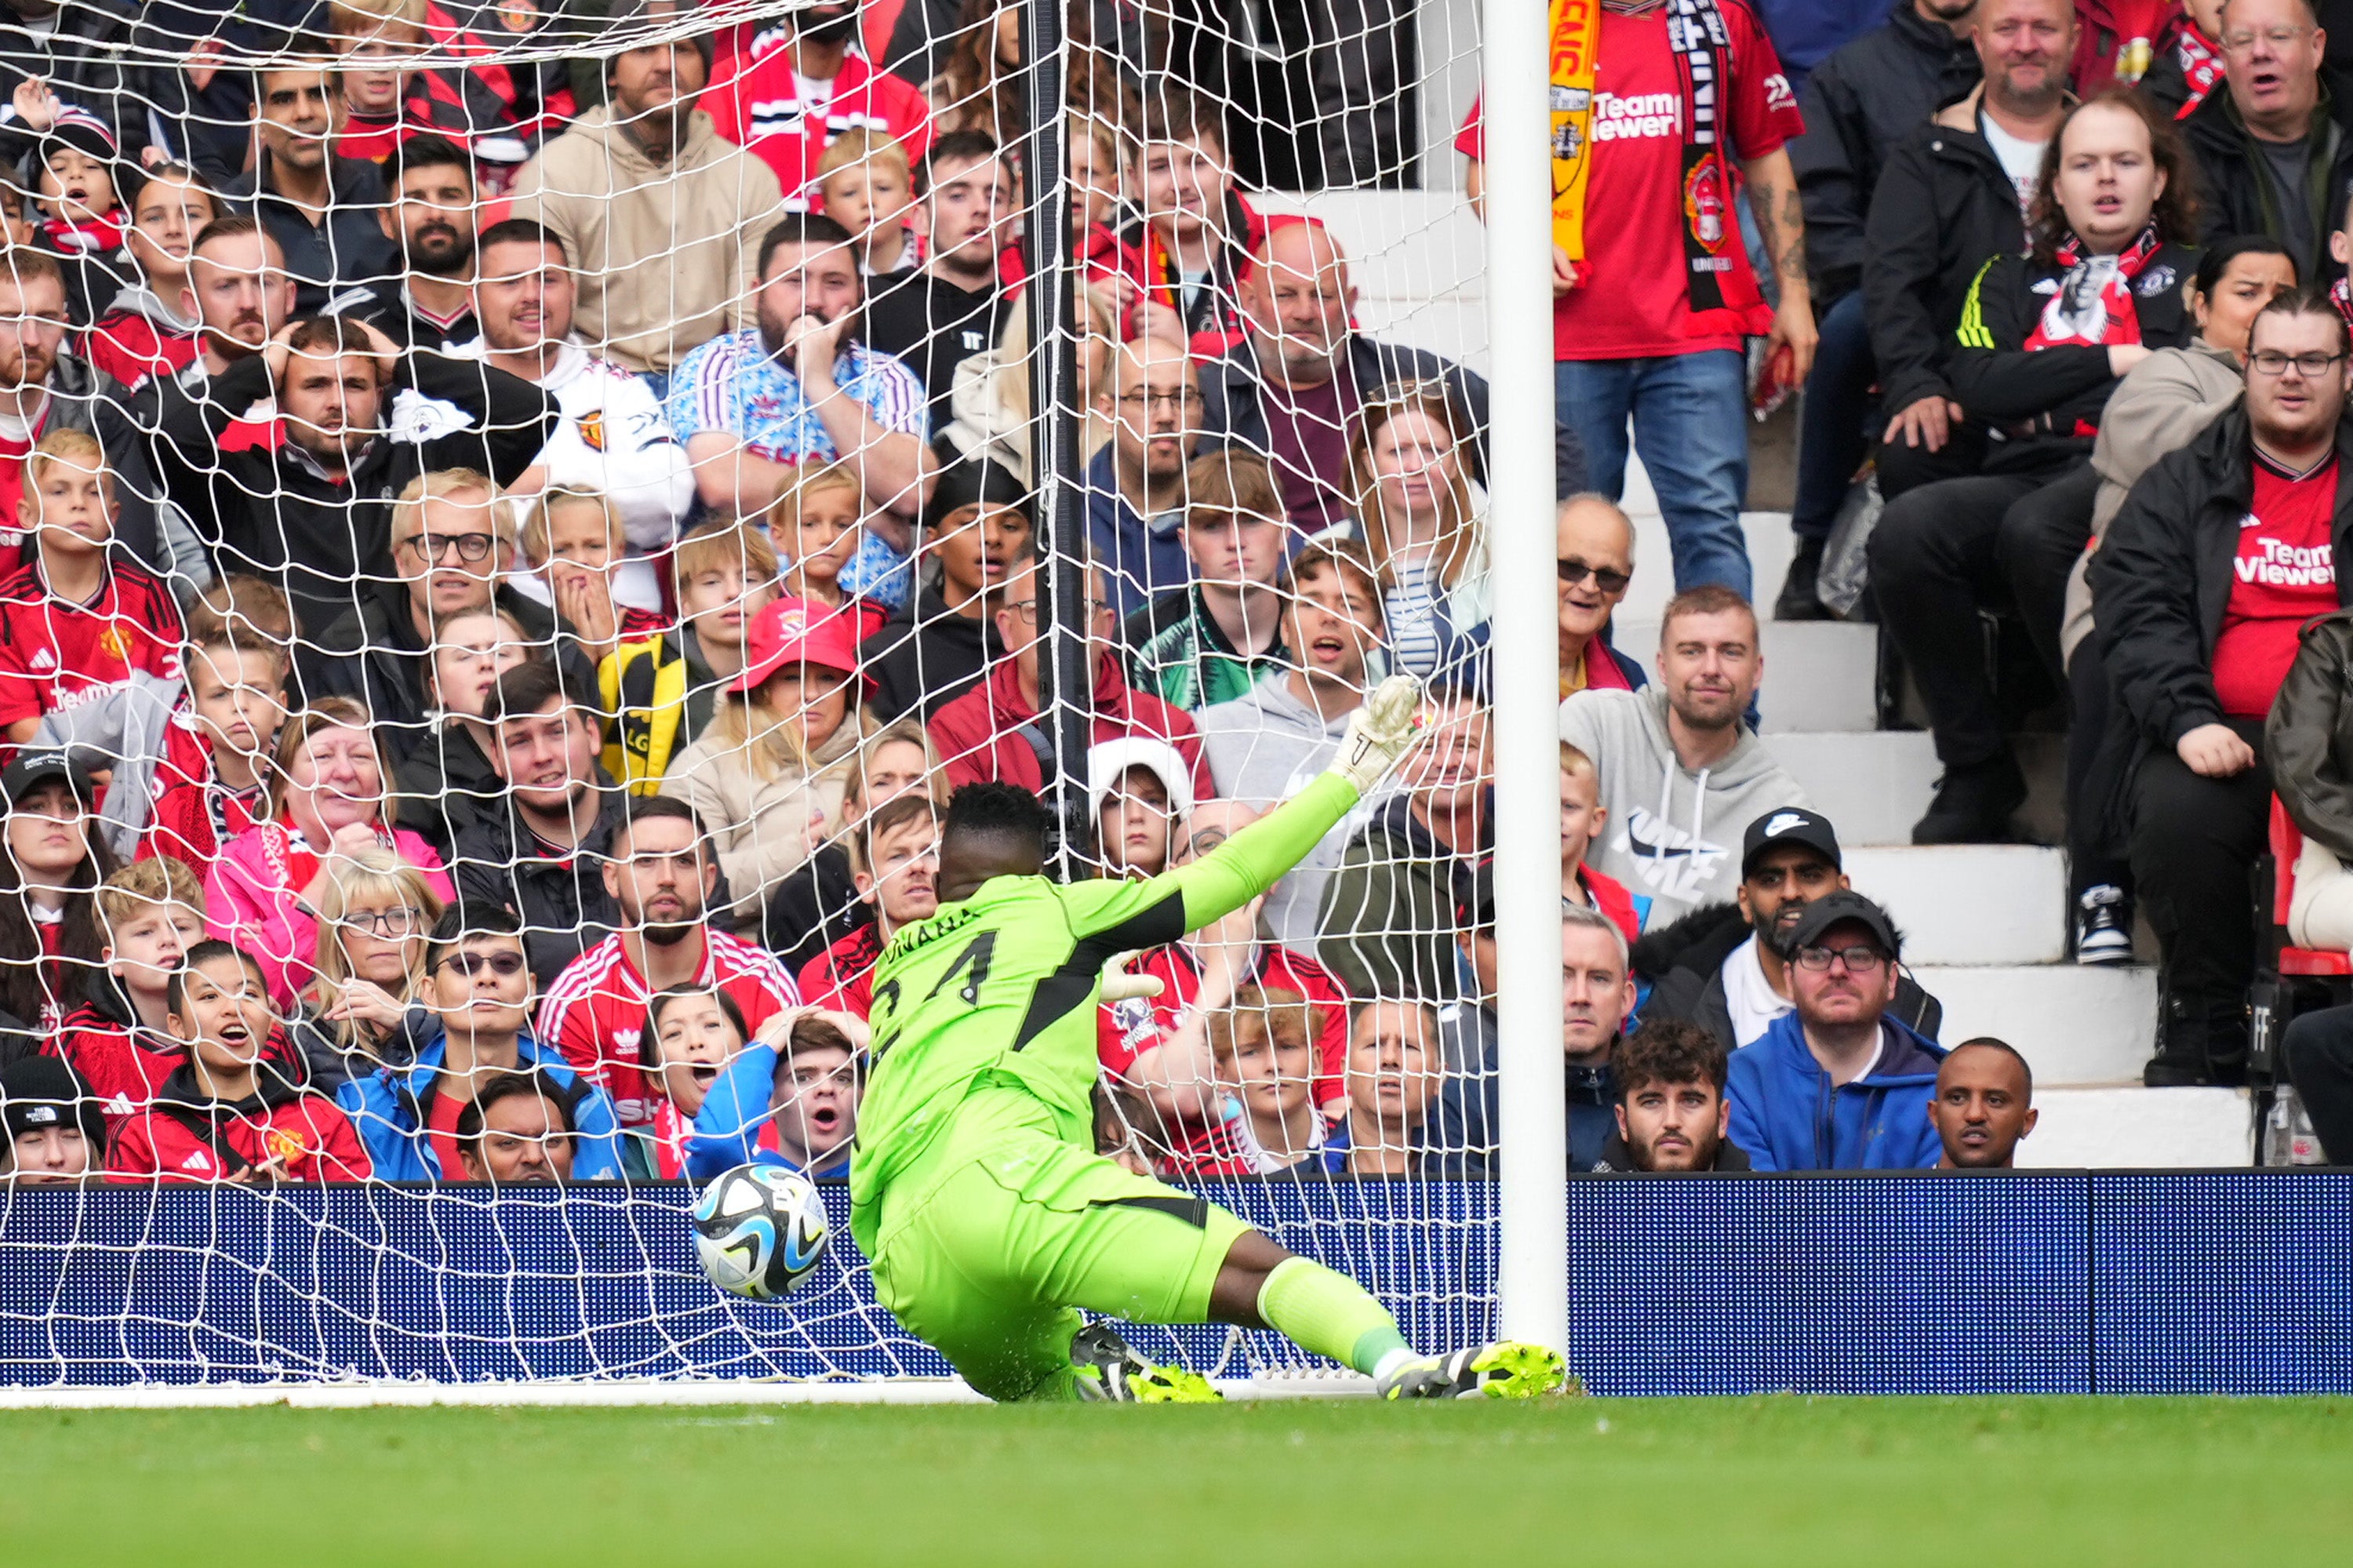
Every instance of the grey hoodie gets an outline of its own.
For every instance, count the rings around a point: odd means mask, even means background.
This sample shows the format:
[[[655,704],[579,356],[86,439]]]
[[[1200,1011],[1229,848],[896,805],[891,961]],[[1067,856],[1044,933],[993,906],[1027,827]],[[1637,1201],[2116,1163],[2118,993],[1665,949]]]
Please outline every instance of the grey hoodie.
[[[185,682],[133,670],[125,682],[100,698],[44,715],[32,745],[37,748],[58,747],[80,751],[85,765],[111,767],[112,771],[100,815],[101,837],[125,864],[134,858],[140,839],[152,821],[156,795],[155,778],[166,747],[166,734],[185,694]]]
[[[1263,810],[1290,799],[1329,766],[1347,726],[1346,714],[1327,722],[1292,692],[1285,672],[1268,673],[1243,697],[1201,708],[1195,717],[1218,794]],[[1318,948],[1321,907],[1327,884],[1360,817],[1356,813],[1333,830],[1268,895],[1261,917],[1278,943],[1297,952],[1314,954]]]
[[[1681,767],[1668,736],[1666,693],[1656,684],[1641,691],[1589,690],[1569,696],[1560,707],[1560,738],[1591,757],[1599,774],[1599,802],[1609,813],[1603,833],[1588,852],[1588,863],[1654,903],[1647,924],[1655,928],[1703,905],[1733,902],[1739,881],[1738,849],[1748,823],[1775,808],[1809,804],[1801,789],[1744,723],[1735,749],[1715,767],[1694,773]]]

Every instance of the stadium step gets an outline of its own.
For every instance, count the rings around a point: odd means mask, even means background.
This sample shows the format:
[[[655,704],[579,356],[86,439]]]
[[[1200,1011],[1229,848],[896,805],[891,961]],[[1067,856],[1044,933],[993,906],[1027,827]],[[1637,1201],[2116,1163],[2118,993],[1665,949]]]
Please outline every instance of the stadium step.
[[[2066,857],[2058,850],[2021,845],[1961,845],[1926,847],[1860,847],[1846,854],[1845,869],[1855,888],[1881,903],[1905,935],[1907,958],[1916,963],[1938,966],[2016,966],[2056,963],[2065,955]],[[1844,838],[1845,821],[1831,813]]]
[[[2040,1087],[2135,1086],[2150,1054],[2158,1005],[2156,970],[2144,965],[2096,968],[2048,964],[1991,967],[1915,966],[1914,976],[1944,1007],[1940,1039],[1948,1045],[1985,1034],[2003,1039],[2026,1055]]]
[[[2152,1089],[2136,1087],[2040,1089],[2034,1097],[2041,1116],[2036,1130],[2020,1147],[2018,1162],[2021,1167],[2135,1169],[2242,1167],[2253,1164],[2254,1150],[2252,1110],[2246,1090],[2220,1088]]]

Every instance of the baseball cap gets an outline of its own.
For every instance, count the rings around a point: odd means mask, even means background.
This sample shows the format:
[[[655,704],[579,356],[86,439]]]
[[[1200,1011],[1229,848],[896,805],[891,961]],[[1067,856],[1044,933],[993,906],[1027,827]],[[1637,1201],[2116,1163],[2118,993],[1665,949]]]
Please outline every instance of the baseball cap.
[[[56,1057],[30,1056],[0,1068],[0,1134],[12,1148],[16,1138],[61,1125],[78,1125],[90,1144],[93,1170],[104,1159],[104,1122],[96,1095],[69,1065]]]
[[[5,794],[7,805],[16,806],[36,787],[53,779],[64,779],[85,805],[94,804],[98,790],[86,768],[69,748],[23,749],[0,773],[0,794]]]
[[[1456,924],[1461,927],[1476,930],[1493,926],[1495,916],[1495,891],[1493,884],[1493,856],[1457,861],[1451,874]]]
[[[835,609],[794,597],[773,601],[755,615],[745,634],[746,661],[744,670],[730,690],[747,694],[756,689],[785,664],[803,662],[857,674],[871,687],[871,677],[860,670],[854,629],[855,616],[846,609]]]
[[[1131,768],[1149,769],[1160,781],[1167,796],[1171,815],[1179,819],[1188,816],[1194,806],[1190,772],[1177,750],[1166,742],[1148,736],[1130,735],[1091,745],[1088,753],[1088,788],[1090,817],[1098,818],[1106,800]]]
[[[1852,890],[1841,889],[1831,893],[1807,906],[1782,945],[1784,955],[1794,953],[1800,948],[1816,944],[1823,934],[1841,923],[1856,923],[1864,926],[1889,958],[1901,958],[1901,939],[1888,916],[1875,902]]]
[[[1842,869],[1841,853],[1832,823],[1825,817],[1803,807],[1777,808],[1759,816],[1746,828],[1740,870],[1745,879],[1760,855],[1770,848],[1791,843],[1805,845],[1821,853],[1833,868]]]

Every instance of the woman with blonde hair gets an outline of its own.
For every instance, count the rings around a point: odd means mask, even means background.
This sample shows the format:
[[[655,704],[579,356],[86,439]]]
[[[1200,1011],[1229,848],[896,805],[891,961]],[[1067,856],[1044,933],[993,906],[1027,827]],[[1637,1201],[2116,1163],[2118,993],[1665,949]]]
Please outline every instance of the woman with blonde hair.
[[[780,882],[803,864],[829,832],[840,810],[844,783],[838,765],[856,751],[865,734],[868,678],[861,674],[849,619],[799,599],[782,599],[763,609],[747,631],[745,668],[725,691],[704,733],[674,761],[660,791],[693,805],[709,832],[731,893],[737,924],[754,923]]]
[[[329,885],[332,863],[372,847],[385,849],[420,873],[435,895],[447,902],[454,892],[440,858],[417,833],[392,826],[387,813],[389,770],[367,708],[348,697],[322,697],[282,726],[265,799],[266,815],[223,848],[206,881],[207,934],[238,946],[259,960],[276,1006],[287,1010],[313,977],[319,930],[315,911]]]
[[[1476,514],[1467,465],[1469,424],[1440,385],[1381,387],[1366,399],[1360,412],[1348,461],[1348,486],[1356,525],[1381,574],[1391,669],[1426,677],[1438,666],[1453,639],[1487,621],[1489,610],[1488,557],[1482,519]]]
[[[848,850],[850,832],[874,810],[906,794],[922,789],[944,810],[950,793],[942,762],[925,725],[912,715],[874,729],[860,744],[856,758],[841,768],[841,800],[826,842],[776,888],[763,913],[763,941],[793,973],[872,918],[872,908],[860,898]]]
[[[331,860],[314,909],[320,930],[311,984],[304,989],[292,1034],[310,1064],[311,1086],[330,1095],[343,1082],[383,1066],[402,1067],[414,1059],[414,1041],[432,1026],[420,1007],[414,999],[424,976],[427,938],[445,906],[421,872],[378,846]]]
[[[1031,485],[1031,476],[1029,347],[1026,295],[1008,308],[997,347],[967,357],[955,367],[949,400],[951,421],[939,434],[958,455],[994,461]],[[1119,308],[1110,294],[1092,282],[1082,281],[1079,288],[1076,403],[1082,417],[1081,461],[1089,463],[1112,436],[1112,420],[1098,404],[1098,393],[1112,389],[1113,356],[1122,339]]]

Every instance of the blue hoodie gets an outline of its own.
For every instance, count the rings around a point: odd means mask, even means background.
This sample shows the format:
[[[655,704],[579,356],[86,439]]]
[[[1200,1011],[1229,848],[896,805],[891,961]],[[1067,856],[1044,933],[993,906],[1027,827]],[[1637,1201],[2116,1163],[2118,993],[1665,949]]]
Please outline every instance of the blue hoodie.
[[[779,1153],[758,1145],[758,1134],[771,1118],[770,1103],[779,1057],[776,1047],[757,1043],[745,1045],[713,1082],[696,1117],[688,1147],[686,1174],[692,1181],[707,1181],[731,1169],[749,1164],[776,1166],[815,1178],[847,1178],[849,1170],[851,1143],[844,1141],[838,1159],[807,1171]]]
[[[335,1099],[360,1132],[377,1179],[389,1181],[429,1181],[458,1177],[441,1171],[427,1129],[420,1097],[428,1092],[445,1060],[448,1042],[437,1023],[428,1040],[422,1043],[413,1065],[401,1069],[381,1068],[366,1076],[347,1081],[336,1090]],[[526,1033],[517,1038],[519,1066],[542,1069],[566,1096],[578,1137],[575,1148],[571,1179],[576,1181],[620,1179],[624,1172],[614,1104],[605,1092],[579,1076],[559,1052],[541,1045]]]
[[[1882,1018],[1884,1044],[1880,1060],[1865,1076],[1835,1088],[1807,1046],[1795,1012],[1777,1020],[1757,1042],[1733,1053],[1728,1062],[1729,1137],[1749,1157],[1755,1171],[1897,1170],[1936,1167],[1942,1150],[1926,1111],[1945,1050],[1892,1017]]]

